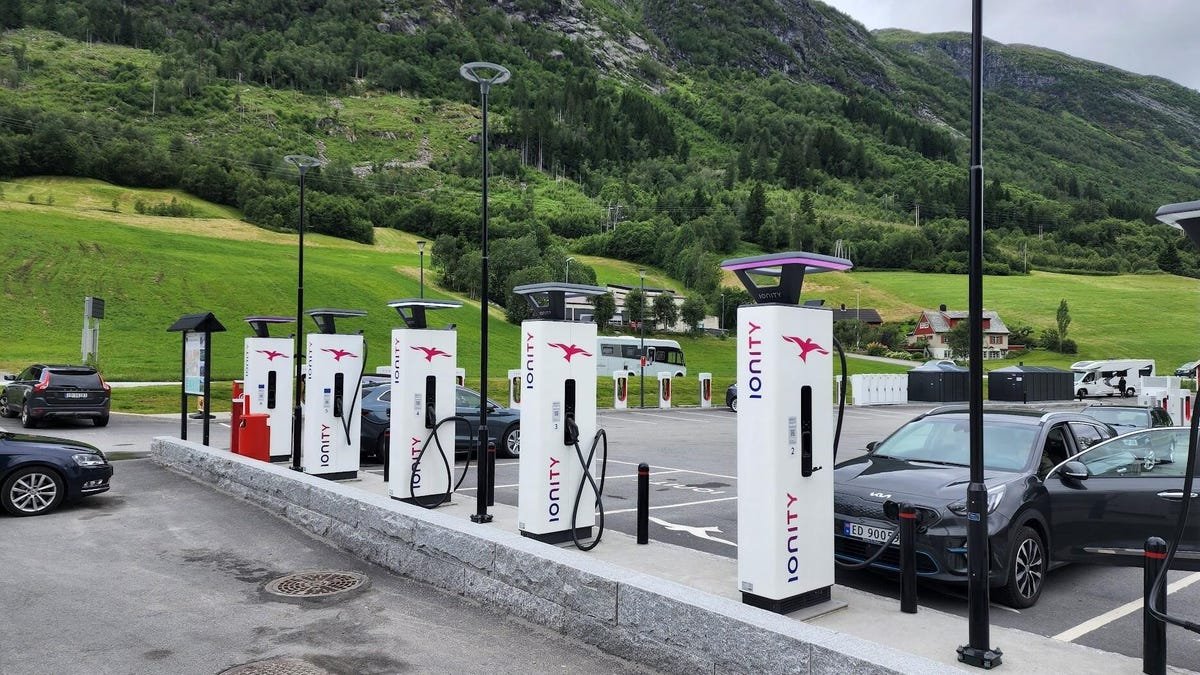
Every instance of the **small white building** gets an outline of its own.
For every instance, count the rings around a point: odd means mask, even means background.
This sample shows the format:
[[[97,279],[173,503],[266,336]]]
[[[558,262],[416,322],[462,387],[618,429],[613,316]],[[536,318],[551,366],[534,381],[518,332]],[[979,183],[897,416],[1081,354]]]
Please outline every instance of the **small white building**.
[[[674,326],[657,328],[664,330],[681,333],[689,331],[691,327],[684,323],[682,317],[682,306],[686,298],[679,295],[672,289],[645,287],[647,309],[652,308],[652,304],[657,296],[666,293],[671,295],[681,316]],[[624,326],[632,324],[626,319],[625,299],[630,290],[642,288],[638,286],[627,286],[607,283],[606,290],[613,295],[615,303],[615,312],[610,324],[616,326]],[[592,321],[593,313],[593,306],[585,297],[567,297],[566,302],[566,311],[568,319],[576,321]],[[714,330],[718,328],[718,317],[706,315],[700,326],[704,330]]]

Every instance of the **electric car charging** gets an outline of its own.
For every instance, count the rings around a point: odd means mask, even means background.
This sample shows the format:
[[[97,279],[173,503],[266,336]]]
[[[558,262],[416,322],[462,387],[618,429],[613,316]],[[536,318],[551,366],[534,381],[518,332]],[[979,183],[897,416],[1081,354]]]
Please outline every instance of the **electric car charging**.
[[[470,422],[455,415],[457,332],[453,327],[437,329],[428,327],[426,314],[428,310],[460,308],[460,302],[423,299],[402,299],[387,304],[397,310],[406,327],[394,329],[391,334],[391,358],[390,445],[387,455],[388,494],[391,498],[431,508],[450,502],[452,493],[456,489],[452,469],[455,446],[454,425],[456,421]]]
[[[267,423],[269,432],[270,462],[287,462],[291,457],[291,435],[290,431],[292,412],[289,405],[293,395],[293,380],[291,376],[294,360],[294,345],[292,337],[270,337],[268,328],[274,324],[294,323],[294,317],[272,316],[249,316],[245,320],[255,332],[255,336],[244,339],[244,354],[243,391],[250,401],[246,412],[268,415]]]
[[[798,305],[805,273],[850,270],[851,261],[801,251],[726,260],[720,266],[736,274],[756,304],[740,306],[737,311],[737,379],[740,391],[737,410],[738,542],[738,584],[744,603],[783,614],[828,601],[834,580],[833,536],[829,525],[833,518],[834,423],[829,411],[833,402],[832,312]],[[766,277],[778,280],[774,286],[759,286]]]
[[[565,303],[566,296],[601,296],[605,288],[574,284],[542,283],[514,287],[513,292],[526,297],[533,318],[522,321],[521,463],[519,468],[518,527],[523,536],[554,544],[572,541],[582,550],[589,550],[598,544],[604,530],[602,497],[607,455],[607,440],[603,430],[597,428],[596,407],[596,365],[597,325],[566,320]],[[602,449],[598,482],[596,478],[596,450]]]
[[[300,472],[333,480],[351,479],[357,477],[360,464],[360,435],[361,419],[358,409],[366,361],[366,345],[362,334],[338,334],[335,325],[337,319],[367,316],[363,310],[315,309],[308,312],[318,326],[319,332],[307,334]]]

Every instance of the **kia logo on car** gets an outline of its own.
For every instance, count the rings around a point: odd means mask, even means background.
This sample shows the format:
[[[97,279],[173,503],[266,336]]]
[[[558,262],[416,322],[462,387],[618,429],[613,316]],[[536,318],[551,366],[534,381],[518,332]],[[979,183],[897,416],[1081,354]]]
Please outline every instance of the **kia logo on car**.
[[[877,492],[871,492],[868,494],[872,497],[882,499],[890,499],[893,495]]]

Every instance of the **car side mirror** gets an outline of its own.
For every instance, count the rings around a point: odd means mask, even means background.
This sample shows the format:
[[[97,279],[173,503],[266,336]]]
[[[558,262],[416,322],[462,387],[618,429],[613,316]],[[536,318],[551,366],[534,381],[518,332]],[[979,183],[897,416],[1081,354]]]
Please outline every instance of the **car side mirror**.
[[[1076,481],[1083,481],[1087,479],[1089,475],[1087,468],[1082,462],[1075,460],[1066,462],[1060,469],[1058,473],[1061,479],[1068,479]]]
[[[874,451],[875,447],[878,445],[878,441],[871,441],[866,444],[866,448],[869,452]]]
[[[16,379],[16,375],[10,374],[6,374],[3,376],[3,380],[8,381],[15,381]]]

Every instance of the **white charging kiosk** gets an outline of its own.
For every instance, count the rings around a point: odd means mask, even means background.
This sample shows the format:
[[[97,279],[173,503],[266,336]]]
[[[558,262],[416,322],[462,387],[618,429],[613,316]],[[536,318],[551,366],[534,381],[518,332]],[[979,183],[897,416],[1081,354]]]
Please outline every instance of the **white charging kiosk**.
[[[590,444],[597,430],[596,413],[596,380],[597,327],[595,323],[566,320],[565,301],[568,296],[598,296],[606,289],[588,285],[549,283],[539,283],[514,287],[514,293],[524,295],[531,307],[532,317],[521,324],[521,458],[519,472],[518,529],[523,536],[554,544],[590,537],[595,523],[596,492],[586,478],[575,447],[575,440],[582,446]],[[574,534],[571,525],[576,494],[580,494]],[[567,419],[573,420],[576,437],[572,438]]]
[[[337,334],[335,326],[335,319],[366,316],[363,310],[325,309],[312,309],[307,313],[314,319],[320,332],[307,334],[306,364],[303,402],[302,446],[300,471],[333,480],[356,479],[360,463],[360,444],[361,416],[359,408],[362,378],[366,367],[365,341],[361,334]]]
[[[434,506],[449,503],[452,490],[455,443],[455,421],[438,424],[456,414],[457,333],[453,326],[437,329],[428,328],[426,316],[427,310],[460,308],[460,302],[419,298],[396,300],[387,304],[398,312],[407,327],[394,329],[391,334],[390,444],[387,460],[388,494],[394,499],[425,506]]]
[[[268,415],[270,462],[288,462],[291,458],[291,438],[294,354],[294,337],[269,337],[269,327],[273,324],[294,323],[295,317],[275,316],[249,316],[245,320],[255,332],[255,336],[246,338],[244,342],[244,357],[243,386],[244,394],[249,397],[249,408],[245,411]]]
[[[736,274],[757,304],[737,308],[738,453],[738,582],[744,603],[783,614],[830,600],[830,589],[834,582],[833,487],[833,420],[832,311],[797,305],[805,273],[851,269],[849,260],[799,252],[726,260],[721,267]],[[776,286],[759,286],[762,279],[776,278]]]

